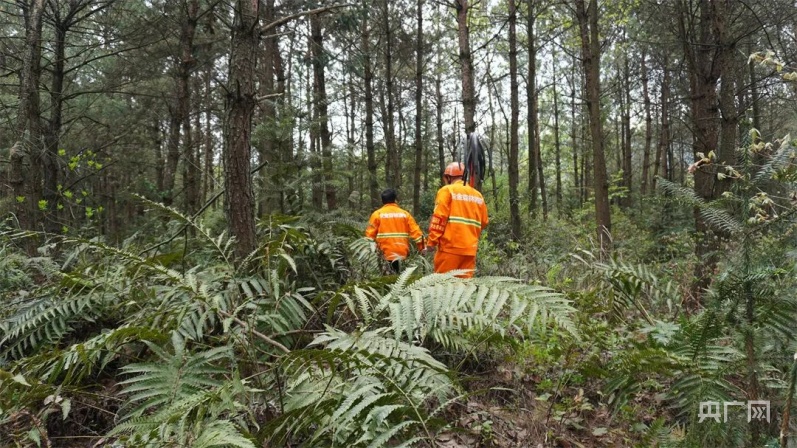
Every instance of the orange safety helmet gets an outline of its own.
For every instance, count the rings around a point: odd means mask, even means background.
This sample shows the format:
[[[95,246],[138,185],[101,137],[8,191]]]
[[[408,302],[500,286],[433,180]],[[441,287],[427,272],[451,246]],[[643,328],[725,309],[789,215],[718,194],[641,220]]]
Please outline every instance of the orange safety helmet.
[[[464,174],[464,168],[460,162],[451,162],[445,169],[444,174],[453,177],[462,177]]]

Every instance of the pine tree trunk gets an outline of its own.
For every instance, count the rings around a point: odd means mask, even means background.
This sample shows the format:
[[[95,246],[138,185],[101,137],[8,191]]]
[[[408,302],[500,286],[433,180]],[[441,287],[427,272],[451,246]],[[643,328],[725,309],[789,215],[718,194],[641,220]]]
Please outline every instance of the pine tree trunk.
[[[515,0],[508,0],[509,16],[509,55],[510,77],[510,119],[509,166],[509,185],[510,219],[511,238],[517,242],[521,237],[521,221],[520,217],[518,188],[519,178],[519,154],[518,130],[519,124],[519,99],[517,74],[518,70],[517,57],[517,47],[516,30],[517,14]]]
[[[256,93],[254,84],[258,38],[257,0],[237,0],[232,31],[229,83],[226,106],[227,111],[225,165],[226,215],[231,235],[236,238],[235,252],[238,259],[242,259],[256,249],[256,239],[254,213],[254,197],[250,172],[251,146],[251,129]]]
[[[309,164],[311,171],[311,202],[314,209],[318,211],[323,210],[323,183],[321,155],[319,140],[320,124],[319,108],[317,107],[318,99],[317,94],[318,90],[315,63],[312,63],[313,70],[308,70],[307,89],[307,106],[309,110],[311,119],[308,130],[309,138]],[[315,58],[315,46],[311,23],[311,30],[308,42],[308,50],[311,60]]]
[[[586,99],[590,117],[590,131],[592,139],[594,189],[597,235],[599,246],[601,250],[601,258],[607,258],[611,249],[611,219],[608,195],[608,182],[603,142],[603,134],[600,101],[600,46],[598,24],[598,7],[597,0],[591,0],[587,10],[584,0],[575,0],[577,18],[579,25],[581,40],[581,50],[585,76]]]
[[[366,10],[362,25],[361,37],[362,39],[362,52],[364,72],[364,92],[366,149],[367,155],[367,164],[369,175],[369,188],[371,200],[371,207],[374,209],[378,208],[381,202],[378,189],[377,170],[377,165],[375,151],[373,121],[374,112],[373,97],[373,74],[370,53],[370,30],[368,22],[368,11]]]
[[[645,117],[645,141],[643,153],[643,157],[641,179],[640,192],[642,196],[647,195],[648,190],[650,159],[650,154],[652,142],[652,126],[651,103],[649,92],[649,82],[646,58],[647,54],[643,51],[641,58],[641,78],[643,93],[643,97]]]
[[[277,149],[282,170],[279,177],[282,181],[279,195],[281,212],[286,214],[297,213],[299,209],[297,202],[297,192],[291,185],[292,181],[298,176],[298,166],[294,157],[294,147],[293,132],[285,132],[279,131],[277,141]],[[292,130],[295,121],[291,101],[290,85],[287,81],[291,78],[286,75],[286,70],[280,50],[279,38],[275,36],[271,41],[273,47],[272,52],[274,63],[274,70],[276,77],[275,91],[278,110],[278,120],[280,127],[284,126],[283,121],[287,117]]]
[[[385,144],[387,153],[386,164],[386,184],[393,188],[399,188],[401,184],[400,158],[397,151],[396,142],[394,116],[395,110],[394,99],[394,95],[393,50],[393,39],[390,16],[390,8],[391,0],[384,0],[382,11],[382,26],[385,33],[385,87],[384,91],[380,92],[383,96],[382,107],[386,108],[383,114],[383,118],[385,133]]]
[[[416,50],[415,97],[416,105],[415,128],[415,160],[413,190],[413,214],[417,216],[420,211],[421,170],[423,151],[422,133],[423,93],[423,56],[424,52],[423,37],[423,0],[418,0],[416,11],[417,17]]]
[[[61,18],[57,6],[53,10],[55,25],[54,48],[52,77],[50,91],[50,117],[49,124],[45,138],[46,142],[46,148],[43,155],[43,198],[48,204],[44,225],[46,232],[55,233],[60,231],[59,220],[59,212],[57,206],[59,196],[58,191],[58,152],[63,119],[63,91],[65,71],[65,53],[66,35],[69,25],[68,21]]]
[[[663,68],[663,75],[661,87],[661,123],[659,139],[655,155],[653,176],[652,183],[652,188],[655,192],[658,177],[667,178],[667,150],[670,141],[669,116],[669,81],[668,58],[665,56],[662,66]]]
[[[328,102],[326,90],[325,61],[326,57],[323,46],[323,36],[319,14],[313,14],[310,18],[311,23],[314,82],[315,93],[314,100],[318,121],[318,135],[320,139],[320,151],[322,162],[324,193],[328,210],[333,210],[337,208],[336,190],[333,180],[331,137],[328,124]]]
[[[44,0],[34,0],[24,5],[25,25],[25,47],[20,75],[19,106],[16,127],[17,142],[11,149],[9,157],[10,161],[8,180],[15,203],[16,218],[21,229],[30,230],[37,229],[37,206],[41,193],[41,164],[44,147],[40,110],[39,85],[41,73],[42,21],[44,10]],[[32,255],[36,249],[34,240],[30,239],[26,243],[26,251]]]
[[[487,89],[488,93],[488,108],[491,120],[491,124],[489,134],[489,140],[495,147],[494,142],[496,142],[495,138],[496,120],[495,110],[493,100],[493,93],[494,83],[491,75],[488,70],[488,78],[489,88]],[[492,190],[493,200],[498,201],[498,193],[494,166],[492,157],[490,157],[490,162],[489,171],[492,183]]]
[[[197,21],[198,7],[197,0],[186,0],[178,10],[186,12],[181,18],[179,53],[178,59],[175,65],[175,97],[170,110],[170,122],[164,182],[163,201],[165,205],[172,205],[176,191],[175,183],[178,165],[181,157],[180,145],[182,131],[183,143],[183,158],[190,159],[190,149],[185,142],[190,141],[190,133],[186,129],[190,129],[190,121],[189,114],[191,106],[191,96],[190,81],[191,71],[196,62],[193,56],[194,47],[193,43]],[[190,160],[184,160],[184,173],[189,169]],[[186,179],[183,179],[185,185]]]
[[[622,166],[623,172],[623,184],[627,191],[626,195],[622,200],[622,205],[626,208],[631,208],[633,201],[633,179],[632,156],[632,148],[631,137],[632,139],[630,112],[631,110],[631,96],[630,73],[627,55],[624,59],[622,89],[621,95],[624,95],[624,106],[622,123],[623,129],[623,162]]]
[[[439,170],[438,175],[438,179],[441,179],[446,166],[446,162],[444,150],[444,139],[442,123],[442,119],[443,99],[441,87],[442,81],[441,76],[441,72],[437,69],[435,80],[436,119],[437,142],[438,156],[438,164]]]
[[[731,154],[724,154],[720,146],[721,116],[717,103],[723,99],[717,96],[717,85],[720,77],[730,75],[723,72],[726,68],[725,59],[734,46],[724,39],[724,8],[719,4],[704,0],[700,3],[696,34],[687,27],[686,5],[679,3],[680,11],[679,29],[683,43],[685,59],[690,77],[691,111],[694,136],[693,149],[695,160],[700,160],[699,153],[707,157],[712,151],[718,158],[717,162],[733,160]],[[721,235],[714,232],[705,221],[696,207],[694,213],[696,230],[698,237],[695,252],[698,259],[691,291],[693,300],[687,304],[687,308],[694,311],[700,306],[702,296],[710,284],[718,259],[719,239]],[[727,182],[716,178],[716,162],[697,169],[694,174],[694,189],[696,194],[707,201],[715,200],[727,187]]]
[[[476,104],[475,93],[475,89],[472,58],[469,39],[468,12],[470,7],[469,0],[455,0],[455,4],[457,13],[459,56],[462,78],[463,111],[465,127],[465,136],[475,131],[475,108]]]
[[[164,181],[164,158],[162,145],[163,143],[162,132],[160,126],[160,122],[157,117],[152,119],[151,126],[148,126],[149,132],[149,137],[152,143],[155,162],[154,166],[155,170],[156,187],[159,192],[163,191]]]
[[[579,123],[576,119],[576,88],[579,83],[576,82],[576,69],[577,65],[574,57],[571,65],[570,88],[570,102],[571,112],[570,116],[571,132],[571,141],[573,165],[574,192],[580,207],[582,204],[582,185],[580,181],[579,164],[579,149],[577,145],[577,135],[579,131]]]
[[[356,118],[356,93],[355,76],[353,72],[349,74],[349,80],[348,84],[349,90],[349,101],[346,112],[347,155],[347,161],[348,171],[347,175],[348,187],[348,196],[351,197],[352,193],[355,189],[355,179],[356,175],[355,162],[356,161],[355,154]],[[357,205],[361,201],[357,200],[353,205]],[[346,100],[343,105],[346,106]]]
[[[562,184],[561,161],[560,128],[559,130],[559,112],[557,86],[557,71],[556,73],[557,59],[556,54],[552,54],[552,75],[554,127],[555,164],[555,196],[557,212],[558,217],[562,215]]]
[[[527,194],[529,201],[528,211],[532,216],[536,215],[538,207],[537,201],[538,175],[538,165],[540,158],[537,152],[538,147],[537,143],[538,135],[537,131],[538,109],[536,106],[537,99],[536,88],[536,58],[537,54],[534,28],[536,18],[534,8],[534,0],[527,0],[528,12],[526,28],[528,52],[527,83],[526,97],[527,105],[528,147],[528,173]]]
[[[211,84],[212,70],[209,66],[204,73],[204,106],[205,110],[204,117],[204,131],[203,135],[204,139],[203,145],[204,149],[204,159],[203,172],[204,170],[202,193],[202,203],[206,202],[210,193],[216,188],[215,182],[214,163],[214,152],[212,126],[213,119],[211,107]]]
[[[541,206],[543,214],[543,220],[547,220],[548,216],[548,205],[544,172],[544,164],[542,158],[540,135],[540,122],[538,117],[534,123],[535,128],[534,132],[536,136],[535,143],[535,152],[537,160],[536,164],[538,181],[540,192]],[[538,98],[535,86],[535,100],[532,106],[534,110],[534,115],[539,117]]]
[[[203,89],[203,79],[199,76],[194,76],[193,89],[195,94],[194,109],[192,112],[193,122],[192,126],[193,134],[193,145],[194,150],[193,154],[194,164],[192,171],[194,177],[190,183],[194,186],[191,192],[192,204],[191,210],[192,214],[197,212],[205,201],[202,195],[204,172],[202,167],[204,151],[204,135],[202,127],[202,110],[201,97]]]
[[[279,208],[277,187],[278,183],[271,180],[276,178],[281,168],[279,161],[279,155],[276,149],[276,109],[272,99],[267,98],[257,103],[260,114],[257,119],[265,128],[265,137],[259,143],[258,147],[260,163],[268,163],[257,175],[258,184],[257,189],[258,206],[257,214],[261,217],[269,215]],[[258,78],[259,96],[266,97],[274,93],[274,51],[273,36],[261,36],[261,61],[257,72]],[[262,5],[262,22],[267,23],[274,21],[274,0],[266,0]]]

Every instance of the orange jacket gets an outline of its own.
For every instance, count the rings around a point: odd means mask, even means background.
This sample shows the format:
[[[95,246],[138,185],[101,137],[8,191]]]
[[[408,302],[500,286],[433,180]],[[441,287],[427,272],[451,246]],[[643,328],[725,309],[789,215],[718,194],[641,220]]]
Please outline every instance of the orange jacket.
[[[390,261],[406,258],[409,254],[408,238],[413,240],[420,251],[423,247],[423,233],[411,214],[401,208],[395,203],[389,203],[372,213],[365,234],[366,238],[376,241],[385,258]]]
[[[479,238],[482,230],[488,223],[488,213],[482,194],[478,191],[460,180],[440,188],[436,197],[434,214],[431,219],[427,244],[430,247],[439,246],[439,251],[460,255],[475,256],[477,251]]]

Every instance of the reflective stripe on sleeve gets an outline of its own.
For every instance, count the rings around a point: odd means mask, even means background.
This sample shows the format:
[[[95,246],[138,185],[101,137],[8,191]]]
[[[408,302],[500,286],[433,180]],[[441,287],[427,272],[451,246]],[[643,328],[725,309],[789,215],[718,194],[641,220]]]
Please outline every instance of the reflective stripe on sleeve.
[[[448,218],[449,222],[462,224],[481,228],[482,226],[480,221],[462,217],[451,216]]]
[[[410,234],[406,233],[382,233],[376,236],[377,239],[390,238],[408,238]]]

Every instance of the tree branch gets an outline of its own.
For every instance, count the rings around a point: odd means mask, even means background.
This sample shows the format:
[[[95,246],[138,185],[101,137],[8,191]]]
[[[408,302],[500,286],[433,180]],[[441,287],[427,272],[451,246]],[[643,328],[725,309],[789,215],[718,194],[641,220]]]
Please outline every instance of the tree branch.
[[[308,15],[316,14],[324,12],[330,10],[354,5],[350,3],[345,3],[347,4],[334,5],[301,12],[284,17],[274,21],[260,28],[260,32],[263,33],[272,29],[278,27],[295,19]]]
[[[222,310],[218,310],[219,313],[226,317],[234,319],[232,320],[240,325],[262,340],[271,345],[279,349],[285,353],[289,355],[290,350],[279,342],[272,339],[268,336],[252,328],[244,321],[237,317],[232,315],[227,312]]]

